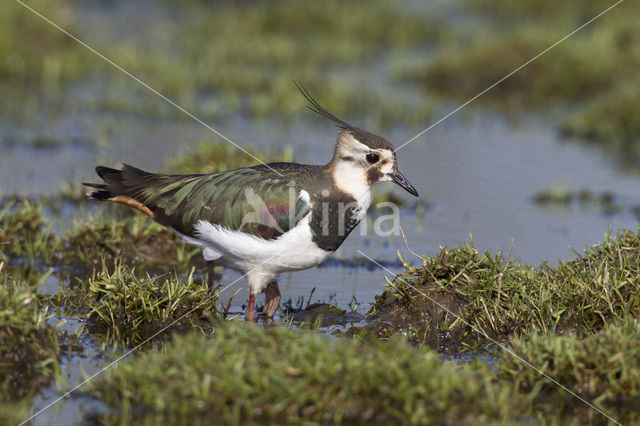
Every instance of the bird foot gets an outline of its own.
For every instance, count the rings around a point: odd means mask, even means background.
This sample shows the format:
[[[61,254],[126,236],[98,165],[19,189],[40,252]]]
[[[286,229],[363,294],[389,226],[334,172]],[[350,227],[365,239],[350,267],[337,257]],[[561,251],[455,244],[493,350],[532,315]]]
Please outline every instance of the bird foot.
[[[281,297],[278,286],[277,281],[270,281],[264,290],[266,298],[265,304],[263,308],[263,311],[268,318],[273,317],[278,308]]]
[[[246,320],[252,322],[257,322],[258,316],[256,312],[255,311],[255,295],[251,294],[250,293],[249,301],[248,301],[245,313]]]

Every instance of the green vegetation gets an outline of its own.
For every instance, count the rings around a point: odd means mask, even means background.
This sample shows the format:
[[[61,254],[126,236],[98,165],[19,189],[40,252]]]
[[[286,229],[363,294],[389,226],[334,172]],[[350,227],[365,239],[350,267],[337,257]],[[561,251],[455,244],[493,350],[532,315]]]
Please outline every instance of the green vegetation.
[[[182,174],[201,173],[215,173],[228,170],[256,165],[256,160],[247,155],[239,155],[238,149],[229,143],[206,140],[202,140],[196,144],[192,152],[186,152],[179,154],[174,158],[169,159],[166,168],[170,173]],[[249,147],[245,150],[267,163],[272,162],[293,162],[293,153],[291,148],[286,148],[282,152],[258,153],[253,148]]]
[[[637,423],[640,419],[637,409],[640,403],[640,372],[638,368],[640,361],[640,326],[636,320],[631,320],[617,326],[608,326],[602,332],[587,336],[582,339],[572,336],[563,337],[534,335],[514,342],[512,349],[515,353],[535,366],[542,369],[553,379],[604,409],[611,410],[614,416],[625,416],[625,424]],[[557,385],[513,356],[505,355],[503,361],[498,363],[500,380],[519,384],[520,391],[532,397],[535,404],[541,406],[544,411],[551,411],[550,407],[567,409],[575,404],[567,394],[561,391]]]
[[[47,324],[48,311],[46,307],[41,309],[38,298],[37,287],[29,286],[21,280],[13,277],[4,272],[4,264],[0,262],[0,402],[25,397],[49,382],[51,378],[58,368],[58,355],[60,340],[59,333],[52,327]]]
[[[398,5],[379,0],[365,4],[335,1],[297,4],[295,8],[285,0],[253,2],[249,5],[211,4],[200,2],[177,3],[169,1],[155,5],[157,25],[146,27],[144,31],[133,29],[122,39],[114,43],[113,35],[101,30],[103,24],[81,8],[91,10],[90,6],[70,5],[63,1],[47,2],[39,0],[28,5],[78,36],[119,65],[201,117],[242,112],[254,117],[278,113],[287,116],[302,111],[304,100],[295,89],[291,80],[301,80],[332,112],[350,117],[361,116],[366,112],[369,119],[380,121],[403,120],[425,120],[431,110],[430,106],[416,98],[410,100],[395,96],[393,88],[380,88],[363,80],[361,74],[334,73],[336,65],[356,70],[369,63],[385,76],[388,59],[425,46],[440,37],[441,30],[432,20]],[[88,108],[126,112],[165,114],[168,110],[162,102],[150,103],[142,100],[136,84],[16,2],[11,2],[0,22],[0,55],[6,59],[0,66],[0,75],[14,82],[28,83],[33,87],[61,87],[67,83],[93,79],[97,84],[110,87],[99,97],[83,100]],[[367,80],[379,80],[372,72]],[[378,116],[371,117],[373,103]]]
[[[217,306],[219,295],[216,290],[210,289],[207,283],[193,278],[193,271],[185,280],[167,275],[155,276],[136,274],[135,270],[122,265],[116,265],[112,273],[105,265],[95,276],[88,279],[78,279],[65,287],[61,286],[57,294],[42,297],[43,301],[49,304],[61,306],[89,319],[88,326],[91,332],[99,334],[106,334],[108,340],[117,342],[124,346],[131,346],[155,335],[160,330],[171,324],[171,330],[154,340],[162,340],[173,331],[196,328],[201,329],[211,329],[211,322],[226,317],[226,310]]]
[[[640,156],[639,98],[640,78],[636,71],[640,62],[640,52],[637,41],[640,27],[637,18],[640,8],[637,2],[623,2],[587,28],[574,35],[516,73],[482,96],[479,101],[511,111],[544,107],[558,103],[570,106],[573,112],[564,114],[561,127],[566,134],[585,137],[604,148],[615,152],[624,166],[637,166]],[[400,76],[413,79],[448,97],[455,96],[462,100],[468,99],[490,86],[614,3],[610,1],[569,0],[560,4],[548,1],[543,4],[534,1],[512,2],[505,0],[467,0],[477,12],[487,18],[490,25],[485,33],[461,36],[444,46],[435,60],[402,72]]]
[[[608,148],[619,154],[620,160],[623,166],[637,168],[640,157],[640,116],[638,112],[640,105],[640,79],[635,80],[630,79],[625,82],[621,82],[612,90],[596,97],[581,111],[568,117],[563,126],[563,131],[568,135],[581,137],[595,144],[606,144]]]
[[[19,203],[9,203],[0,213],[0,256],[18,258],[30,262],[37,262],[77,268],[77,272],[91,273],[92,269],[99,269],[106,265],[112,268],[116,263],[120,263],[154,271],[178,270],[185,272],[195,265],[200,266],[205,265],[197,249],[183,244],[173,232],[151,221],[145,216],[139,215],[118,219],[108,214],[100,218],[91,217],[81,224],[67,231],[64,238],[55,235],[51,230],[53,223],[42,215],[43,206],[29,200]],[[128,214],[134,213],[131,209],[120,208]]]
[[[0,423],[5,424],[18,424],[22,422],[32,414],[33,414],[33,398],[26,397],[28,398],[23,398],[18,401],[4,401],[0,406]]]
[[[140,269],[159,271],[176,270],[186,272],[193,266],[205,266],[199,249],[184,244],[174,232],[150,220],[146,216],[131,210],[127,213],[134,215],[120,220],[108,217],[96,218],[91,218],[68,231],[66,237],[63,248],[59,251],[60,260],[66,264],[77,265],[84,270],[101,269],[104,265],[104,261],[109,268],[118,263],[122,263],[131,266],[136,266]]]
[[[13,206],[23,204],[31,204],[36,205],[54,213],[60,213],[65,206],[72,206],[77,207],[87,201],[86,188],[78,183],[72,184],[68,183],[64,183],[58,191],[44,194],[39,194],[36,196],[31,196],[19,194],[6,194],[0,198],[0,204],[5,206],[9,205]]]
[[[10,256],[19,257],[32,261],[37,259],[47,262],[54,259],[56,249],[61,247],[61,240],[50,232],[50,224],[42,217],[42,206],[34,204],[28,200],[23,203],[15,203],[9,202],[5,204],[0,212],[0,259]]]
[[[35,15],[17,2],[13,1],[4,4],[0,22],[0,77],[4,82],[9,81],[19,84],[44,86],[46,87],[57,86],[62,82],[69,82],[85,76],[96,61],[89,60],[91,54],[87,51],[79,51],[77,43]],[[53,20],[63,27],[69,27],[73,19],[72,7],[60,0],[29,0],[26,4]]]
[[[347,423],[364,421],[410,423],[441,423],[444,418],[452,422],[486,422],[506,419],[526,406],[523,398],[514,398],[507,386],[495,386],[488,377],[476,375],[470,368],[444,364],[434,352],[419,352],[401,339],[393,339],[390,343],[338,340],[312,333],[273,327],[265,330],[249,324],[227,322],[217,327],[212,338],[198,334],[175,337],[165,350],[152,350],[131,361],[122,363],[92,384],[95,395],[118,410],[118,421],[124,421],[142,410],[150,414],[147,422],[203,423],[213,418],[218,422],[329,423]]]
[[[511,109],[522,109],[545,105],[559,101],[582,100],[602,90],[610,84],[612,72],[617,69],[616,58],[619,53],[597,39],[598,35],[594,34],[591,39],[569,39],[542,58],[528,65],[481,97],[483,102]],[[561,38],[564,34],[556,28],[542,30],[537,26],[530,25],[523,28],[505,30],[479,38],[461,48],[446,48],[438,59],[424,68],[423,74],[415,76],[443,95],[452,96],[465,100],[477,94],[533,57]],[[594,56],[601,58],[596,63]]]
[[[492,365],[478,361],[460,364],[445,363],[436,353],[425,348],[415,348],[398,336],[386,341],[334,339],[311,332],[274,327],[261,329],[251,324],[229,322],[218,324],[212,337],[196,333],[177,335],[162,349],[153,349],[117,366],[92,384],[91,393],[114,408],[107,416],[114,423],[144,422],[205,423],[213,417],[222,422],[297,423],[303,421],[313,423],[389,422],[407,424],[441,424],[446,421],[458,424],[512,423],[515,419],[562,423],[575,418],[600,422],[606,419],[512,355],[501,352]],[[513,351],[568,387],[594,402],[599,408],[620,421],[638,421],[634,408],[640,401],[640,377],[636,369],[640,358],[640,333],[636,322],[610,327],[583,340],[572,337],[534,337],[513,342]]]
[[[572,190],[564,186],[555,186],[548,189],[537,192],[531,199],[539,206],[544,206],[556,209],[564,209],[576,204],[585,209],[597,209],[604,214],[612,214],[620,212],[624,210],[626,206],[617,200],[616,194],[610,191],[598,192],[593,192],[587,188],[583,188],[579,190]],[[632,206],[630,210],[635,211],[636,206]]]
[[[481,254],[470,244],[448,250],[444,248],[436,258],[423,257],[420,267],[405,264],[406,271],[395,278],[381,296],[376,297],[376,303],[369,313],[372,323],[360,329],[354,328],[349,333],[373,333],[381,337],[402,333],[417,341],[439,346],[462,342],[479,342],[489,343],[489,339],[503,340],[525,335],[531,331],[586,334],[596,332],[608,324],[617,324],[629,317],[640,318],[640,289],[638,279],[640,272],[640,234],[624,231],[614,237],[607,235],[603,243],[589,247],[582,256],[553,267],[543,264],[539,268],[504,259],[503,255]]]
[[[412,113],[410,106],[398,101],[391,102],[386,94],[368,86],[365,91],[350,79],[329,72],[334,65],[348,66],[374,60],[376,56],[432,41],[437,35],[437,28],[428,20],[407,12],[401,7],[380,0],[363,5],[332,0],[327,2],[299,4],[294,7],[287,1],[257,2],[245,7],[222,6],[214,8],[196,2],[187,17],[191,24],[175,31],[173,42],[179,49],[160,48],[162,56],[140,55],[138,49],[129,47],[113,54],[124,59],[125,68],[138,70],[152,81],[159,83],[163,91],[194,98],[196,93],[216,93],[216,98],[199,104],[204,113],[216,113],[220,108],[219,100],[224,100],[224,110],[231,112],[245,105],[248,113],[255,116],[276,112],[290,114],[300,112],[305,100],[292,88],[292,79],[303,81],[313,93],[322,93],[321,99],[332,112],[352,115],[367,111],[374,102],[381,114],[398,118]],[[176,56],[166,56],[166,51],[175,52]]]
[[[551,0],[524,0],[517,2],[511,2],[507,0],[466,0],[466,4],[478,11],[485,12],[490,12],[496,15],[497,19],[511,18],[515,20],[510,23],[515,26],[520,24],[520,20],[533,21],[546,21],[550,19],[567,21],[573,24],[578,25],[595,16],[603,11],[607,8],[615,3],[615,1],[607,0],[573,0],[564,2],[560,4]]]

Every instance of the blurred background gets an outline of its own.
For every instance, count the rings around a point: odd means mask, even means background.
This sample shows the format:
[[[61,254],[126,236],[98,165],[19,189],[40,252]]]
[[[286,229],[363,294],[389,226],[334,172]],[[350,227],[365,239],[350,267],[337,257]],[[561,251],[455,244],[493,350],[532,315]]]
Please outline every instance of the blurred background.
[[[301,81],[321,104],[341,118],[389,138],[397,147],[615,3],[608,0],[522,1],[494,0],[340,2],[157,0],[113,1],[25,0],[26,4],[240,145],[266,159],[274,153],[299,162],[320,164],[330,160],[337,132],[334,125],[308,111],[292,80]],[[578,250],[601,241],[608,229],[636,228],[640,207],[638,172],[640,161],[640,5],[629,1],[616,7],[455,114],[441,122],[397,152],[401,170],[421,193],[418,202],[392,185],[379,188],[379,199],[390,199],[402,205],[402,225],[413,250],[433,256],[440,246],[453,246],[472,237],[478,249],[502,250],[531,263],[572,258],[568,245]],[[5,2],[0,21],[0,192],[4,195],[64,197],[80,193],[79,182],[96,180],[94,165],[119,166],[123,161],[151,171],[178,171],[195,164],[208,146],[225,146],[227,142],[15,1]],[[284,291],[308,293],[309,284],[326,284],[319,297],[336,297],[343,305],[355,296],[366,301],[380,291],[380,272],[328,266],[320,275],[314,269],[285,279]],[[393,266],[398,249],[405,250],[400,238],[368,236],[351,236],[335,257],[343,263],[359,258],[356,248]],[[88,215],[100,214],[101,205],[76,202],[58,212],[62,223],[79,223]],[[252,165],[254,160],[231,147],[226,154]]]

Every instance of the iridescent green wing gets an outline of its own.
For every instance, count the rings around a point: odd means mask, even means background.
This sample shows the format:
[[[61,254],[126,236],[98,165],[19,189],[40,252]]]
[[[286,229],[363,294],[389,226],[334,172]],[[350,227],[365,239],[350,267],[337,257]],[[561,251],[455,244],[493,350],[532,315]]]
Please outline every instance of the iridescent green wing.
[[[310,204],[299,197],[301,187],[297,182],[264,169],[244,168],[216,174],[208,175],[170,175],[148,174],[143,177],[144,185],[141,185],[133,196],[154,211],[157,221],[188,235],[192,233],[194,225],[200,220],[205,220],[232,230],[240,231],[269,239],[276,238],[296,225],[310,210]]]

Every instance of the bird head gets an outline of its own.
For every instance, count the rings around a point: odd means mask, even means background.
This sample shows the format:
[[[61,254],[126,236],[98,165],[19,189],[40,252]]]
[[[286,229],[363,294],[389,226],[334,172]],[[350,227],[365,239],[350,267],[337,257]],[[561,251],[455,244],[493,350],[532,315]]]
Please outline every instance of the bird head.
[[[332,162],[335,173],[336,180],[355,180],[370,187],[380,182],[390,181],[394,182],[414,196],[418,196],[417,190],[398,170],[397,158],[394,146],[384,138],[360,129],[344,129],[339,133],[334,156]]]
[[[372,186],[380,182],[390,181],[394,182],[414,196],[418,196],[417,190],[398,170],[397,158],[394,146],[386,139],[353,126],[330,113],[321,106],[308,92],[304,87],[297,83],[297,87],[309,102],[308,108],[317,113],[333,121],[341,129],[339,133],[333,159],[330,164],[334,180],[338,186],[357,196],[358,188],[367,190]]]

